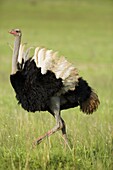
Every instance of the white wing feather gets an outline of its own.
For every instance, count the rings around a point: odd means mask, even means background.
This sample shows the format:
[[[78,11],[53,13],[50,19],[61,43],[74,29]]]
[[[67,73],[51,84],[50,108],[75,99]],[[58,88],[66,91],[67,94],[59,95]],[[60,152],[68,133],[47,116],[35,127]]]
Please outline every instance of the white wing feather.
[[[19,53],[18,57],[18,61],[21,65],[22,64],[22,60],[24,53],[25,44],[20,44]]]
[[[48,70],[50,70],[52,63],[52,50],[47,50],[45,54],[45,60],[44,60],[41,68],[41,72],[42,74],[46,74]]]
[[[40,47],[37,47],[35,50],[34,55],[32,59],[33,60],[35,61],[37,68],[38,66],[38,53],[40,49]]]
[[[28,60],[29,56],[30,50],[34,48],[35,47],[29,47],[25,52],[23,56],[24,62],[26,62]]]
[[[38,52],[38,63],[37,67],[42,68],[45,57],[45,53],[46,49],[45,48],[41,48]]]

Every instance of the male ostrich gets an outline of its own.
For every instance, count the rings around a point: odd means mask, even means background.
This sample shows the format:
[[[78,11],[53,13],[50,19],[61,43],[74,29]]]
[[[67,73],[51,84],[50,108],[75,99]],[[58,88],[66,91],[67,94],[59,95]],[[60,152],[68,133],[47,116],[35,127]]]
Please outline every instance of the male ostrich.
[[[20,29],[14,29],[9,32],[15,36],[13,53],[12,62],[12,72],[10,76],[10,80],[16,94],[16,99],[17,97],[18,102],[25,110],[33,112],[38,111],[48,111],[55,117],[56,121],[56,126],[49,131],[47,133],[36,140],[36,143],[39,144],[44,138],[49,136],[56,132],[56,131],[61,130],[65,141],[67,144],[66,129],[65,123],[61,116],[60,111],[65,109],[72,108],[79,106],[81,111],[87,114],[91,114],[97,109],[100,102],[97,95],[88,84],[85,80],[78,75],[76,68],[63,57],[58,57],[56,52],[42,48],[36,47],[34,55],[32,58],[23,57],[24,51],[24,45],[20,44],[22,34]]]

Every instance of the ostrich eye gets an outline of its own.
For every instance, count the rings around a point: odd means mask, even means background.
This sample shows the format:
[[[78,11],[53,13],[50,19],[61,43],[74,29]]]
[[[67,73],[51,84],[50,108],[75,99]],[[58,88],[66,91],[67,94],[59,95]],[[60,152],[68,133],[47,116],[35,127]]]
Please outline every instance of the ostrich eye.
[[[18,32],[20,31],[16,30],[17,33],[20,33]]]

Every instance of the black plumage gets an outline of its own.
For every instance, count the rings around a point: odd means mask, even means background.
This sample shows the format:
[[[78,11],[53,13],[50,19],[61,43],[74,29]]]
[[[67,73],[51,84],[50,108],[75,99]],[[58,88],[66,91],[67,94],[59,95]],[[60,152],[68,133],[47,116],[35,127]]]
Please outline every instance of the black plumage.
[[[36,65],[34,61],[29,61],[32,59],[29,59],[25,64],[24,69],[16,72],[16,74],[12,75],[10,75],[10,80],[13,87],[16,93],[16,97],[18,101],[18,102],[25,110],[33,112],[38,111],[47,111],[50,100],[50,98],[56,94],[63,86],[62,80],[60,79],[56,79],[55,74],[50,71],[49,71],[44,75],[41,74],[41,69],[36,67]]]

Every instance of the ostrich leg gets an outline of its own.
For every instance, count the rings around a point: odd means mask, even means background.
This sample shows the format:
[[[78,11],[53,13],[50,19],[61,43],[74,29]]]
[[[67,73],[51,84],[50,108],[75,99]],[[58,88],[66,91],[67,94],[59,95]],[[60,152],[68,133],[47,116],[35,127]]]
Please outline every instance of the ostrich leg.
[[[66,129],[64,120],[61,118],[60,113],[60,98],[58,97],[52,97],[50,103],[50,108],[51,112],[54,116],[56,120],[56,126],[54,127],[45,134],[37,139],[35,143],[36,144],[37,144],[41,143],[44,138],[48,137],[54,133],[59,130],[62,130],[62,134],[66,145],[67,144],[69,147],[66,134]]]

